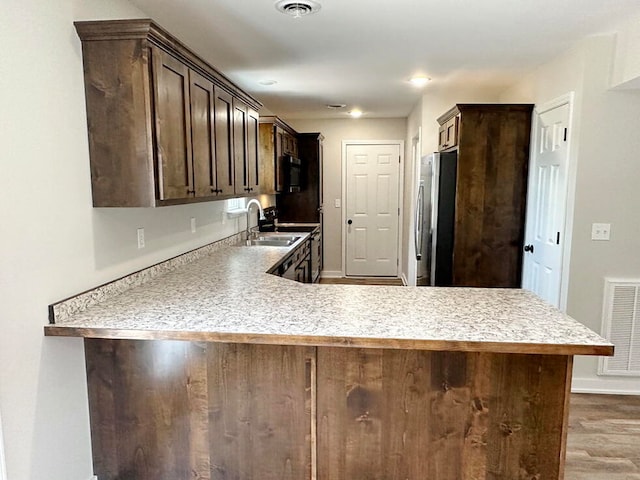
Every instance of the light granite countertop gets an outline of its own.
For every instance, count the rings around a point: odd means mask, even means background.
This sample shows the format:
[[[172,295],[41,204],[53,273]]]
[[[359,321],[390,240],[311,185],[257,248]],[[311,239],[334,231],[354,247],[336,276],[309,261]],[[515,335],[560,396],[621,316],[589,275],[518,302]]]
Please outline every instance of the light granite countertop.
[[[99,302],[45,327],[45,335],[129,339],[165,339],[299,345],[368,347],[517,353],[611,355],[613,348],[610,343],[577,321],[547,304],[528,291],[517,289],[497,289],[303,284],[265,273],[295,247],[245,247],[242,242],[234,245],[224,245],[215,251]]]

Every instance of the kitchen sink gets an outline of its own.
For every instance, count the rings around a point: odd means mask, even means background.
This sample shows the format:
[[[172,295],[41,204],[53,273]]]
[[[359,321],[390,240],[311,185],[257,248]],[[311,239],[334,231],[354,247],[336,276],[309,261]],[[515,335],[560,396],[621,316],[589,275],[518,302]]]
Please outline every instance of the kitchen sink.
[[[280,246],[285,247],[291,245],[301,238],[300,236],[282,235],[268,235],[264,236],[259,236],[255,238],[247,240],[247,246]]]

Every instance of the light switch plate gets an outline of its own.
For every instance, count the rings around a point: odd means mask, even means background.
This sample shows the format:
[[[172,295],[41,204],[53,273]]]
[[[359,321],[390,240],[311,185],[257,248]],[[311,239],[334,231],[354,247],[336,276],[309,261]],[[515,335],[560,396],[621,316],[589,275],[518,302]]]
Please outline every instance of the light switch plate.
[[[339,199],[335,199],[334,204],[335,208],[341,208],[341,199],[337,198]]]
[[[598,241],[606,241],[610,240],[611,224],[605,223],[592,223],[592,230],[591,239]]]

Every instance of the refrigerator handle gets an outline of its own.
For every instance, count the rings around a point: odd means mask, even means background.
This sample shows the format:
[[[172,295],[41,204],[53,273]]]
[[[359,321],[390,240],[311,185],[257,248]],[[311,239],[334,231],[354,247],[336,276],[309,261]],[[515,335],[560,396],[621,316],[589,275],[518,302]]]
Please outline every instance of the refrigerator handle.
[[[420,183],[417,198],[415,223],[414,230],[414,237],[416,256],[417,261],[422,259],[422,243],[423,215],[424,214],[423,209],[424,185],[421,181]]]

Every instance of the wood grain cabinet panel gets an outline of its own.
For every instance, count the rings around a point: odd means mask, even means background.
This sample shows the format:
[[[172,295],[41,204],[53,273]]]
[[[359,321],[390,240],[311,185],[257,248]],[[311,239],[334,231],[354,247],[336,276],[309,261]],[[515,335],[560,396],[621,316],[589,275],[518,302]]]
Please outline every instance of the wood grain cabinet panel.
[[[248,181],[251,194],[263,193],[261,189],[262,182],[261,178],[262,174],[262,166],[260,162],[259,149],[259,116],[258,112],[248,107],[247,114],[247,156],[246,160],[248,172]]]
[[[171,56],[159,49],[153,47],[152,52],[154,71],[155,128],[157,141],[157,152],[159,176],[159,195],[161,200],[183,199],[195,195],[192,152],[190,98],[190,73],[188,67]]]
[[[85,339],[85,349],[94,471],[101,480],[170,480],[192,478],[215,480],[355,480],[466,480],[563,479],[572,361],[572,356],[336,347],[318,347],[153,340]]]
[[[455,116],[443,121],[439,128],[439,151],[441,151],[456,147],[458,143],[458,136],[459,116],[452,112]]]
[[[314,349],[306,347],[207,343],[175,341],[149,341],[85,339],[85,345],[94,465],[94,473],[102,480],[170,480],[194,478],[212,480],[249,479],[274,480],[311,478],[312,459],[312,396],[314,392]]]
[[[275,128],[273,124],[263,122],[261,117],[259,125],[259,145],[260,167],[262,174],[260,181],[260,191],[264,194],[277,194],[277,189],[276,178],[277,158],[275,137]]]
[[[521,286],[522,253],[524,238],[525,215],[531,123],[533,105],[521,104],[458,104],[438,119],[443,129],[454,128],[457,132],[457,146],[445,149],[449,158],[453,155],[457,160],[456,174],[452,282],[453,286],[490,287],[506,287],[517,288]],[[457,121],[457,127],[451,127]]]
[[[298,156],[298,144],[297,139],[298,133],[281,119],[274,116],[264,116],[259,119],[259,143],[261,172],[260,183],[261,192],[271,194],[282,193],[286,182],[285,176],[284,157],[286,155]]]
[[[214,105],[215,115],[215,123],[216,173],[218,194],[225,196],[230,196],[235,193],[234,184],[234,174],[235,164],[233,148],[233,96],[218,87],[215,87],[215,101]]]
[[[280,221],[289,222],[323,223],[323,145],[324,137],[320,132],[298,134],[297,142],[300,158],[302,162],[304,174],[303,189],[299,192],[287,192],[277,196],[277,206]]]
[[[257,112],[248,107],[246,104],[234,98],[233,105],[233,137],[235,180],[235,193],[239,195],[252,195],[260,193],[260,171],[258,147],[259,130],[259,118]]]
[[[260,173],[258,162],[258,110],[261,105],[151,20],[134,20],[75,22],[82,43],[94,207],[129,206],[135,207],[158,206],[218,199],[238,194],[245,195],[257,193]],[[244,118],[235,119],[234,105],[242,105]],[[235,166],[242,159],[245,168]]]
[[[195,72],[190,71],[190,101],[192,154],[195,197],[210,197],[219,193],[217,176],[218,170],[216,166],[217,162],[215,139],[215,93],[213,83]],[[221,158],[222,163],[225,158]]]
[[[374,480],[434,479],[441,480],[471,480],[562,479],[562,454],[566,431],[565,404],[569,394],[565,384],[571,368],[571,357],[556,356],[334,348],[319,348],[317,356],[318,382],[317,418],[318,444],[318,480],[345,480],[359,478]]]

